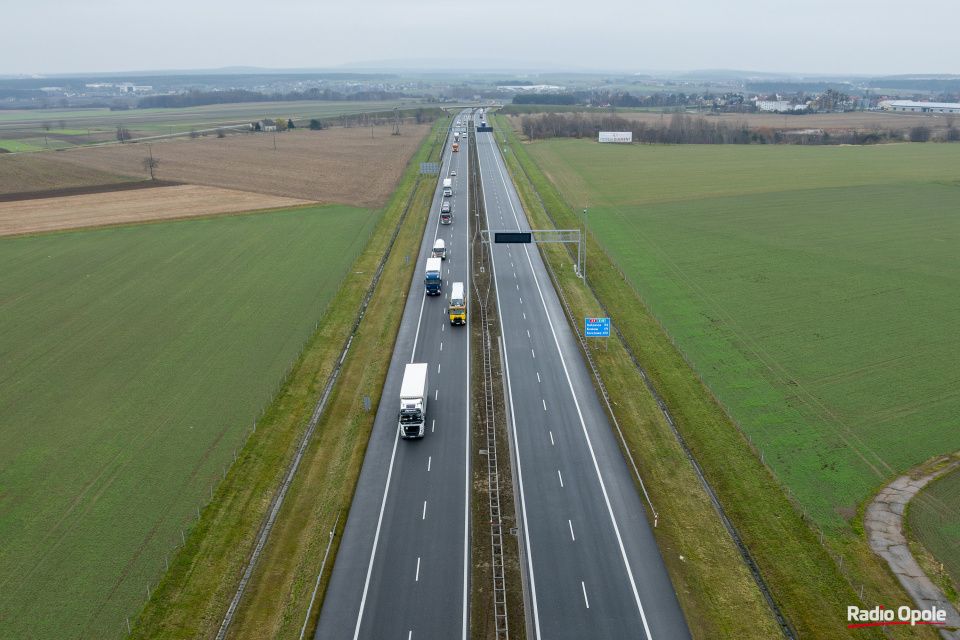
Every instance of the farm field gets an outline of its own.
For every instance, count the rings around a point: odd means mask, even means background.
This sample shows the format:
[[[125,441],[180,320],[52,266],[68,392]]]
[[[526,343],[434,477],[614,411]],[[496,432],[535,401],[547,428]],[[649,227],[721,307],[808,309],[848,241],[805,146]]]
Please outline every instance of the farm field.
[[[196,128],[214,127],[225,124],[250,122],[264,118],[309,118],[350,113],[379,111],[388,114],[394,107],[403,108],[411,106],[412,100],[399,101],[353,102],[293,101],[224,104],[175,109],[136,109],[113,111],[106,108],[81,109],[6,110],[0,111],[0,139],[24,131],[41,132],[49,125],[51,133],[61,130],[70,131],[85,139],[88,131],[95,138],[98,131],[113,132],[120,123],[129,129],[157,134],[186,132]]]
[[[935,481],[911,501],[908,512],[908,522],[910,530],[931,553],[942,563],[945,570],[955,585],[960,583],[960,474],[956,470]]]
[[[245,211],[313,204],[309,201],[194,185],[178,185],[135,190],[0,202],[0,237],[86,227],[153,222],[160,220],[215,215]]]
[[[960,350],[960,338],[953,329],[960,321],[957,206],[960,194],[955,168],[960,165],[960,145],[893,145],[859,148],[688,146],[664,147],[614,147],[583,142],[552,140],[527,147],[575,208],[589,204],[588,226],[613,257],[686,356],[802,506],[822,527],[835,528],[856,515],[857,504],[882,481],[932,456],[960,449],[960,363],[942,355]]]
[[[6,194],[111,184],[141,180],[141,176],[134,178],[97,170],[58,161],[63,153],[33,153],[20,155],[0,154],[0,194]]]
[[[372,230],[378,213],[344,206],[315,206],[244,215],[0,239],[0,407],[0,603],[0,638],[106,638],[125,634],[124,617],[135,613],[144,599],[146,586],[164,567],[165,558],[189,531],[198,510],[283,376]]]
[[[336,128],[319,131],[297,129],[277,134],[255,133],[218,138],[176,139],[151,144],[153,156],[160,163],[155,172],[157,178],[202,185],[374,209],[383,207],[392,193],[404,170],[430,129],[430,124],[414,125],[401,125],[401,136],[391,136],[389,127],[376,127],[372,138],[370,127]],[[100,147],[79,148],[57,153],[57,160],[96,171],[147,178],[141,162],[149,155],[145,144],[125,144]],[[0,156],[0,168],[7,159]]]

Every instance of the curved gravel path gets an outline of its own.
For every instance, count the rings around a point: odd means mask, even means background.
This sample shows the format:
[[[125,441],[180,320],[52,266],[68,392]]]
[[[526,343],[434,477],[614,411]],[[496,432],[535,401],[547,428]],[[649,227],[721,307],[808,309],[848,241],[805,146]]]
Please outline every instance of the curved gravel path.
[[[947,628],[940,629],[941,636],[949,640],[960,640],[960,614],[920,567],[908,547],[904,532],[903,517],[907,504],[928,483],[939,476],[960,466],[960,462],[955,462],[931,473],[921,469],[918,473],[900,476],[883,488],[865,510],[863,522],[867,537],[873,551],[887,561],[891,569],[910,596],[917,608],[928,609],[934,606],[947,612]],[[932,464],[938,464],[950,458],[944,458]]]

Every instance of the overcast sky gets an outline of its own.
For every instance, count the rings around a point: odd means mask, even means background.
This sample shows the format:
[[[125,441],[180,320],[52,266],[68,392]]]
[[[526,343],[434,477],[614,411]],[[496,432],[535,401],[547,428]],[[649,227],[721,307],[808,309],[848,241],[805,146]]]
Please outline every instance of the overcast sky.
[[[0,74],[42,74],[214,68],[236,66],[275,68],[326,68],[357,63],[452,58],[471,61],[477,69],[493,59],[543,63],[572,70],[664,70],[731,69],[789,73],[852,74],[960,73],[960,3],[955,0],[690,0],[679,2],[640,0],[575,1],[571,0],[496,0],[489,2],[374,0],[255,0],[158,0],[17,0],[3,3],[2,19],[6,27],[0,40]]]

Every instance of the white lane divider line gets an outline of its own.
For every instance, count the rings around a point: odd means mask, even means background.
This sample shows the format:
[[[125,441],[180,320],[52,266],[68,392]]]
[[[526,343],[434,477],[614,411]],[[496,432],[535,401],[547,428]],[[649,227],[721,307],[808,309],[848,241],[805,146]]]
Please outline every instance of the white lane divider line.
[[[428,472],[430,471],[431,467],[432,460],[432,456],[431,456],[429,457],[428,458]]]
[[[524,320],[526,320],[525,312],[524,311],[523,316]]]
[[[427,503],[427,501],[424,501],[423,509],[422,520],[425,520],[425,514]],[[571,526],[571,533],[572,531],[572,524]]]
[[[422,560],[418,557],[417,563],[417,567],[416,572],[415,581],[419,580],[420,560]]]
[[[443,345],[442,341],[440,344],[440,351],[442,351]]]
[[[586,592],[584,582],[581,582],[582,587],[583,591],[586,608],[589,608],[589,603]]]
[[[560,481],[561,487],[565,486],[563,485],[562,476],[560,470],[558,470],[558,476]]]
[[[435,393],[435,400],[439,399],[438,398],[438,388]]]
[[[545,412],[547,409],[545,403],[545,399],[542,399],[543,404]]]
[[[539,374],[539,372],[537,372],[537,375],[538,383],[542,382],[541,381]]]
[[[574,532],[572,526],[572,521],[568,519],[568,523],[570,528],[571,536],[572,540],[575,541],[575,537]]]
[[[528,336],[529,339],[531,337],[529,329],[527,330]]]
[[[440,371],[440,365],[438,362],[438,372],[437,372],[439,375]]]
[[[435,420],[436,419],[432,420],[431,432],[434,432],[435,428]],[[428,469],[429,471],[429,468]]]
[[[549,433],[550,435],[551,443],[554,447],[555,445],[554,439],[553,436],[552,431],[550,431]]]
[[[535,352],[532,348],[531,350],[532,356],[535,360],[536,356],[535,355]]]

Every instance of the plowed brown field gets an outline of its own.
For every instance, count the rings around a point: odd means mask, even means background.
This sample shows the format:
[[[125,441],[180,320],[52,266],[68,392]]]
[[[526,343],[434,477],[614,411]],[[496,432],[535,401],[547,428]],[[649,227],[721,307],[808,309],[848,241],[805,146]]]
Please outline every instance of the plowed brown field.
[[[217,138],[181,139],[152,143],[152,155],[161,163],[156,170],[156,178],[195,184],[374,209],[384,206],[396,187],[404,169],[430,129],[430,125],[403,124],[400,136],[393,136],[389,126],[359,128],[335,128],[319,131],[300,129],[278,133],[254,133]],[[150,154],[145,143],[73,149],[56,154],[58,160],[103,171],[147,178],[141,163]]]
[[[308,200],[281,197],[195,185],[180,185],[148,189],[112,192],[7,202],[0,202],[0,236],[18,235],[74,228],[136,223],[291,206],[312,203]]]

